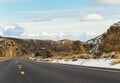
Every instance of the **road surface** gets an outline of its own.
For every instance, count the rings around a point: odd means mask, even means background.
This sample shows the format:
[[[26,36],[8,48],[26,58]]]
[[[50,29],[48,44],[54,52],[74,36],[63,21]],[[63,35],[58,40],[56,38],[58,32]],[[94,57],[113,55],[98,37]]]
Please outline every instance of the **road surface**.
[[[38,62],[32,61],[21,59],[15,58],[11,58],[11,59],[3,61],[0,61],[0,83],[120,83],[120,71],[118,70],[101,69],[95,68],[84,67],[78,66],[66,65],[58,64]]]

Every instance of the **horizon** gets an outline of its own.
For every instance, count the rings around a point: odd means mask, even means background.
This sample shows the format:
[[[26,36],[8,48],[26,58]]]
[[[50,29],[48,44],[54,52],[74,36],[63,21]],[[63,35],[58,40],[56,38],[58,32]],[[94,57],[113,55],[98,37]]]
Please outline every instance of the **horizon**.
[[[41,0],[9,0],[0,0],[0,11],[1,9],[0,18],[0,35],[7,37],[27,38],[32,39],[43,39],[58,40],[65,39],[76,40],[85,41],[93,38],[103,33],[114,23],[118,22],[120,18],[120,1],[118,0],[110,1],[112,0],[83,0],[85,1],[79,0],[75,0],[77,1],[71,0],[67,1],[67,0]]]

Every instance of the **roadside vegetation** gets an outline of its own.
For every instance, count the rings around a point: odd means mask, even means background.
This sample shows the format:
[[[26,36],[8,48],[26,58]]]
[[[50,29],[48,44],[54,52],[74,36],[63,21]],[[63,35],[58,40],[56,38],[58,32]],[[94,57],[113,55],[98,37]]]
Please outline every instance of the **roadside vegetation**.
[[[120,64],[120,59],[116,60],[113,60],[111,63],[111,65],[115,65]]]
[[[9,58],[11,57],[0,57],[0,60],[4,60]]]

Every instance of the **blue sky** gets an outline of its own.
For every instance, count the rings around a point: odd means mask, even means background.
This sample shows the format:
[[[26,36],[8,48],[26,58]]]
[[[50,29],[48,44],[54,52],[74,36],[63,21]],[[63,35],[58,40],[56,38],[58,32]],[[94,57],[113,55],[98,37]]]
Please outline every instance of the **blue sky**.
[[[8,0],[10,1],[6,0],[5,1],[1,1],[1,5],[0,6],[1,6],[0,10],[2,10],[9,11],[7,10],[14,11],[26,11],[30,10],[28,11],[33,10],[54,10],[58,9],[56,10],[61,9],[78,9],[82,7],[86,7],[92,3],[90,0]]]
[[[109,27],[109,26],[115,22],[119,21],[120,17],[120,1],[118,0],[71,0],[0,0],[0,22],[1,20],[0,26],[1,24],[0,30],[1,30],[0,34],[5,36],[13,36],[30,38],[49,39],[47,38],[54,39],[60,39],[67,38],[76,40],[77,39],[85,41],[100,34],[101,34],[106,31]],[[16,35],[14,34],[12,35],[11,30],[16,32],[17,34],[19,31],[20,35]]]
[[[27,12],[38,11],[44,11],[42,12],[49,11],[66,11],[71,10],[71,12],[76,10],[77,11],[91,13],[102,13],[102,15],[106,15],[106,18],[111,19],[113,18],[111,14],[111,16],[105,13],[103,13],[104,11],[111,12],[111,10],[114,14],[115,12],[119,14],[119,8],[118,4],[117,6],[108,6],[102,5],[99,3],[97,3],[97,0],[95,1],[96,0],[0,0],[0,17],[1,17],[3,21],[4,19],[11,22],[12,20],[13,22],[20,21],[26,21],[27,17],[26,19],[27,16],[34,17],[36,16],[41,17],[47,17],[50,15],[47,13],[48,14],[44,13],[40,14],[39,12],[39,15],[31,13],[27,13]],[[107,18],[110,17],[112,18]],[[101,0],[98,0],[99,1]]]
[[[59,10],[57,11],[62,10],[60,11],[65,10],[82,10],[86,8],[86,9],[90,7],[89,6],[90,4],[92,8],[92,5],[90,0],[89,0],[1,0],[0,5],[0,9],[1,13],[0,14],[1,18],[5,19],[9,21],[14,18],[14,20],[12,21],[20,20],[22,16],[23,20],[25,16],[26,17],[27,15],[31,15],[29,14],[24,14],[23,16],[23,12],[32,11],[48,11]],[[5,18],[6,17],[8,18]]]

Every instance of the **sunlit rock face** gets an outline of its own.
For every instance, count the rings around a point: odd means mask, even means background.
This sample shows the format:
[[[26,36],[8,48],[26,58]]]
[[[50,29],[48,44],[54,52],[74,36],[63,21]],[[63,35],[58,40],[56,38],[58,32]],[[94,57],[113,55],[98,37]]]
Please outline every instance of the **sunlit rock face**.
[[[107,52],[118,51],[119,53],[120,49],[120,22],[116,23],[115,23],[112,25],[110,27],[105,34],[102,35],[103,39],[102,37],[102,43],[100,45],[100,50],[103,51]]]
[[[0,38],[0,56],[9,57],[14,57],[19,54],[18,52],[19,50],[14,40],[4,39],[6,38]]]
[[[107,31],[108,32],[104,33],[101,35],[97,37],[87,41],[86,43],[85,41],[85,43],[86,52],[88,52],[92,54],[95,54],[100,55],[104,53],[116,52],[120,52],[120,22],[116,23],[115,23],[112,25],[110,27]]]

